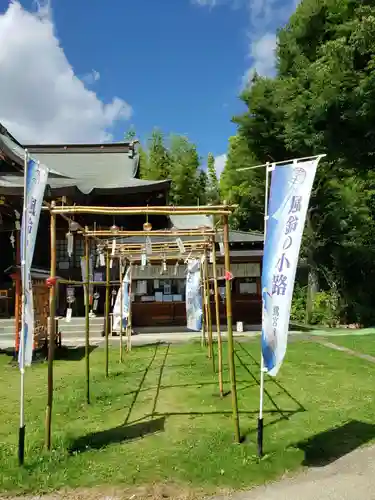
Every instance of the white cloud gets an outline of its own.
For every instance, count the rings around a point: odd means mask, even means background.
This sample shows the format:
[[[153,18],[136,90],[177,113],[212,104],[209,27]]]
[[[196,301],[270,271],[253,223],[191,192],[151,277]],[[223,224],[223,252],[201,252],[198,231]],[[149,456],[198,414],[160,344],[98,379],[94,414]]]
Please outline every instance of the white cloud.
[[[250,68],[245,74],[243,78],[243,87],[244,87],[250,84],[255,72],[259,75],[262,76],[272,77],[275,72],[275,54],[277,42],[276,34],[272,33],[266,33],[260,38],[250,44],[250,55],[252,63]]]
[[[12,1],[5,13],[0,14],[0,120],[18,140],[28,143],[102,142],[111,138],[110,131],[115,122],[119,120],[129,119],[132,114],[131,106],[117,96],[108,104],[100,100],[94,92],[86,88],[84,84],[74,73],[55,34],[48,1],[37,3],[37,11],[32,13],[24,10],[17,1]]]
[[[247,10],[249,22],[248,32],[249,48],[247,56],[250,61],[249,67],[242,79],[242,83],[247,85],[255,71],[263,76],[273,76],[275,69],[275,51],[277,40],[276,33],[277,29],[286,23],[298,4],[299,0],[221,0],[229,6],[236,8],[242,8]],[[194,0],[194,2],[202,6],[208,6],[213,7],[217,5],[220,0]]]
[[[227,159],[227,155],[225,154],[221,154],[223,155],[216,156],[215,159],[215,164],[214,162],[216,173],[218,178],[220,178],[221,174],[222,173],[225,166]]]
[[[88,85],[92,85],[100,79],[100,74],[98,71],[94,70],[93,70],[89,73],[88,73],[82,77],[82,81],[86,84]]]

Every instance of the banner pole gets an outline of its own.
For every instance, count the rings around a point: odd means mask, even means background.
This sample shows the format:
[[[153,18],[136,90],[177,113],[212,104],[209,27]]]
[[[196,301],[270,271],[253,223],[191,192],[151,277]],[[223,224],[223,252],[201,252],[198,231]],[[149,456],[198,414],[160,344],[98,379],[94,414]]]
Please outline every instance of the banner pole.
[[[257,438],[258,456],[261,457],[263,456],[263,430],[264,426],[263,415],[264,393],[264,375],[265,375],[263,354],[261,349],[260,377],[260,386],[259,409],[259,414],[257,430]],[[266,175],[265,180],[265,188],[264,211],[264,222],[263,245],[263,253],[265,246],[267,232],[268,210],[268,202],[269,180],[269,162],[265,166]],[[264,314],[264,310],[263,299],[262,300],[262,328],[263,326]],[[261,296],[263,297],[263,291]]]
[[[22,249],[21,253],[22,257],[21,264],[21,285],[22,289],[21,316],[21,329],[20,348],[21,352],[20,361],[20,419],[19,430],[18,453],[19,464],[21,467],[24,463],[25,433],[24,402],[25,393],[24,389],[25,371],[25,338],[24,334],[25,316],[25,302],[26,272],[27,228],[26,222],[27,218],[27,182],[28,160],[28,151],[25,149],[24,162],[24,182],[23,205],[23,213],[22,236],[21,240],[22,244]]]
[[[85,235],[85,240],[86,274],[85,299],[85,350],[86,372],[86,392],[87,404],[90,404],[90,363],[89,359],[90,351],[90,332],[89,309],[89,292],[90,284],[89,286],[90,276],[90,251],[89,238]]]

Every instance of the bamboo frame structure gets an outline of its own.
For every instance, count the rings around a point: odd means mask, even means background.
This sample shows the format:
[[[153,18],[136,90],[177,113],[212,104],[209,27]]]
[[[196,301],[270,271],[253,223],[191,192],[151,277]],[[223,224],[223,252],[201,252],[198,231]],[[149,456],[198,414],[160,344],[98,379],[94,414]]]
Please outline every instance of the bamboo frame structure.
[[[67,214],[134,215],[169,215],[173,214],[188,215],[210,215],[223,216],[223,235],[225,270],[227,275],[230,271],[229,234],[228,217],[237,206],[233,205],[192,207],[116,207],[56,206],[53,202],[49,208],[51,216],[51,277],[55,277],[56,271],[56,215],[61,215],[66,220],[70,220]],[[94,230],[84,229],[80,226],[82,230],[77,233],[84,235],[86,242],[90,238],[105,238],[112,240],[120,236],[176,236],[196,236],[209,237],[206,241],[184,242],[185,253],[188,257],[207,252],[208,245],[212,244],[214,277],[215,310],[219,349],[219,392],[223,395],[222,358],[222,346],[220,325],[215,244],[214,237],[218,231],[204,227],[189,231],[169,230],[154,231]],[[105,306],[105,376],[109,377],[109,350],[110,304],[109,293],[111,284],[115,282],[110,280],[110,261],[114,258],[127,259],[130,265],[141,258],[145,251],[145,244],[126,249],[126,242],[119,245],[124,245],[112,255],[109,254],[109,241],[104,244],[106,259],[106,277],[105,282],[92,282],[91,285],[105,285],[106,289]],[[228,330],[228,356],[231,388],[233,421],[235,428],[235,440],[240,443],[240,433],[234,357],[231,291],[231,284],[226,275],[226,306]],[[53,365],[55,330],[55,321],[51,320],[48,363],[48,395],[46,415],[46,446],[50,450],[51,442],[51,426],[53,383]],[[167,242],[163,247],[162,243],[153,244],[153,252],[161,252],[159,256],[147,256],[148,260],[181,260],[184,256],[175,248],[171,248],[174,242]],[[207,271],[206,278],[207,284],[202,280],[202,292],[209,310],[205,315],[208,321],[209,349],[215,371],[215,365],[213,353],[212,322],[209,298],[209,277]],[[131,279],[129,285],[129,314],[127,326],[128,350],[131,350],[131,330],[132,326],[131,309]],[[89,322],[86,331],[86,351],[87,397],[89,403]],[[50,291],[50,317],[55,318],[56,300],[56,290],[53,286]],[[69,280],[60,280],[60,282],[87,286],[87,302],[89,302],[89,271],[85,283]],[[205,344],[205,325],[202,321],[202,343]],[[203,266],[201,266],[201,279],[205,273],[203,268],[207,266],[207,255]],[[122,276],[120,268],[119,284],[122,289]],[[122,346],[119,360],[122,361]]]
[[[51,448],[51,438],[52,416],[53,394],[53,370],[54,352],[56,332],[56,324],[55,320],[56,312],[56,289],[53,283],[49,291],[49,299],[50,305],[49,309],[50,322],[49,320],[48,353],[47,400],[45,430],[45,446],[49,451]],[[55,278],[56,274],[56,218],[55,214],[51,213],[50,222],[50,243],[51,253],[50,272],[51,278]]]
[[[215,242],[213,239],[212,244],[213,275],[214,291],[215,310],[216,326],[217,333],[218,353],[218,369],[219,391],[220,397],[223,397],[224,392],[223,389],[223,369],[222,346],[222,342],[220,321],[219,300],[219,295],[217,277],[216,254],[216,249]]]
[[[85,300],[85,355],[86,377],[86,396],[87,404],[90,404],[90,363],[89,359],[90,351],[90,330],[89,311],[90,303],[89,299],[90,277],[90,242],[88,237],[85,237],[85,257],[86,279],[84,298]]]

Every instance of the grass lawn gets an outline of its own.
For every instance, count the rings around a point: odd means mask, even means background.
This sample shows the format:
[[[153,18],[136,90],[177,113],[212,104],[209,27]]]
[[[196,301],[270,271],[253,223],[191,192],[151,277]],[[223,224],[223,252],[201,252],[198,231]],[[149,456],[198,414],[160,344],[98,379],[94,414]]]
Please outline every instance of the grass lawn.
[[[185,488],[208,493],[224,488],[244,488],[276,478],[286,472],[298,469],[302,463],[313,463],[317,458],[323,462],[369,441],[375,436],[373,390],[375,383],[375,365],[313,343],[303,341],[290,343],[287,357],[276,383],[270,378],[266,378],[265,419],[265,457],[259,462],[256,456],[256,432],[259,391],[259,341],[236,345],[236,357],[241,430],[245,440],[242,445],[234,444],[230,396],[220,399],[217,395],[217,384],[204,350],[197,344],[141,347],[124,356],[124,364],[118,364],[118,349],[110,351],[110,378],[104,377],[104,351],[96,348],[91,355],[92,403],[89,407],[85,402],[84,359],[55,361],[55,395],[53,411],[53,449],[50,454],[43,451],[47,369],[46,364],[36,364],[26,373],[26,466],[21,470],[17,464],[19,389],[19,371],[10,365],[8,356],[0,355],[0,395],[2,403],[0,418],[0,492],[41,492],[66,488],[112,487],[117,485],[127,487],[170,483],[178,485],[180,492]],[[307,445],[301,442],[313,438]]]
[[[336,337],[329,339],[329,340],[338,345],[351,349],[360,353],[367,354],[375,357],[375,334],[361,336],[353,334],[354,335]]]

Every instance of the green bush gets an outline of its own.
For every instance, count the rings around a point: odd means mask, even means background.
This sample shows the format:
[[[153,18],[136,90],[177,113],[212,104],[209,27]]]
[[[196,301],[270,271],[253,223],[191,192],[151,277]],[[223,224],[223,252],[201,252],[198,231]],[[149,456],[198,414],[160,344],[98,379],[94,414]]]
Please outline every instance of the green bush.
[[[321,291],[316,293],[314,298],[311,324],[328,326],[333,327],[338,325],[340,317],[339,303],[339,299],[336,291],[332,290],[328,291]],[[300,323],[304,323],[306,318],[306,310],[307,288],[308,287],[296,285],[293,296],[291,311],[291,320]]]

